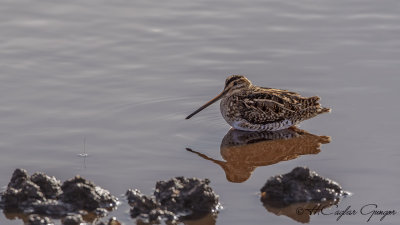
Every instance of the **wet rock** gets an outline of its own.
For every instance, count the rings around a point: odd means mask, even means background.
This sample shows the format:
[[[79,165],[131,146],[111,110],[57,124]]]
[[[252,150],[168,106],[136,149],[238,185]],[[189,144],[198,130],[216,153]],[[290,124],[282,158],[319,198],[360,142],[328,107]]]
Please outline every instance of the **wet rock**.
[[[117,198],[111,195],[110,192],[79,176],[73,178],[64,182],[61,188],[63,192],[60,197],[60,200],[64,202],[73,204],[77,209],[83,209],[91,211],[100,208],[110,208],[116,206]]]
[[[35,174],[31,177],[28,175],[26,170],[22,169],[16,169],[14,172],[5,192],[1,196],[5,208],[13,208],[23,210],[25,210],[34,204],[44,203],[49,197],[56,198],[60,193],[60,182],[53,177],[50,177],[44,174],[40,173]]]
[[[27,206],[30,205],[35,202],[40,201],[45,201],[45,197],[44,196],[42,192],[41,194],[40,188],[39,186],[29,180],[25,180],[23,181],[19,180],[20,183],[11,183],[10,181],[10,184],[5,192],[3,193],[2,198],[3,203],[5,208],[18,208],[22,209]]]
[[[29,180],[29,177],[26,170],[18,168],[13,172],[13,173],[12,177],[8,185],[9,189],[10,187],[12,188],[19,189],[22,187],[22,183],[27,182],[25,181]]]
[[[148,215],[148,219],[150,223],[158,223],[163,220],[168,222],[171,223],[176,223],[177,221],[177,217],[174,213],[167,210],[157,209],[152,209]]]
[[[116,217],[112,217],[110,218],[109,218],[108,222],[105,222],[101,220],[96,222],[95,225],[122,225],[122,223],[117,220]]]
[[[32,213],[52,216],[53,217],[60,217],[72,213],[77,213],[81,214],[87,211],[95,211],[97,216],[105,216],[107,212],[106,208],[111,208],[115,206],[118,200],[107,191],[87,180],[78,176],[72,179],[65,181],[62,186],[60,181],[43,173],[34,173],[31,177],[27,173],[25,169],[16,169],[14,172],[5,192],[1,194],[1,205],[6,209],[20,211],[27,213]]]
[[[100,217],[104,217],[107,216],[108,212],[109,211],[103,208],[98,208],[95,210],[95,214]]]
[[[30,209],[32,209],[35,213],[54,216],[58,217],[67,215],[67,213],[72,212],[74,212],[76,208],[72,205],[67,203],[64,203],[58,200],[50,199],[49,199],[45,201],[37,201],[31,204],[29,208]]]
[[[168,210],[177,214],[178,213],[188,212],[189,214],[200,213],[207,213],[213,211],[217,207],[219,200],[218,196],[214,193],[212,189],[209,185],[210,181],[207,179],[202,180],[197,178],[191,178],[177,177],[167,181],[160,181],[156,183],[156,188],[154,193],[157,202],[159,202],[162,207]]]
[[[121,225],[121,221],[120,223],[116,218],[117,217],[111,217],[108,221],[108,223],[106,224],[111,225]]]
[[[126,192],[126,195],[129,203],[132,207],[131,211],[130,212],[132,217],[136,217],[140,215],[141,214],[149,214],[151,210],[158,208],[159,208],[159,206],[156,201],[154,197],[149,197],[145,195],[142,194],[139,190],[135,189],[134,190],[130,189]]]
[[[70,215],[65,217],[62,221],[63,225],[81,225],[79,224],[84,223],[84,221],[81,215],[80,214],[76,214],[74,215]]]
[[[176,223],[178,219],[182,219],[188,216],[193,216],[204,215],[211,212],[215,212],[219,203],[218,198],[209,185],[210,181],[207,179],[202,180],[195,178],[177,177],[167,181],[160,181],[156,183],[156,188],[153,196],[150,197],[142,194],[139,190],[128,190],[126,194],[128,201],[132,207],[131,212],[131,216],[150,223],[158,223],[161,221],[166,221],[169,223]]]
[[[51,225],[55,224],[47,217],[43,217],[35,214],[33,214],[28,217],[28,221],[27,224],[30,225]]]
[[[154,196],[147,196],[142,194],[139,190],[135,189],[129,189],[126,193],[127,198],[129,203],[132,207],[130,211],[131,217],[144,221],[148,223],[160,223],[161,221],[176,222],[177,217],[174,213],[160,208],[163,207],[157,202]]]
[[[51,177],[43,173],[34,173],[31,177],[31,181],[38,185],[40,187],[41,191],[46,198],[53,199],[57,198],[61,193],[61,190],[60,185],[61,185],[60,181],[55,178],[56,177]]]
[[[267,182],[261,189],[262,196],[261,201],[276,201],[285,204],[289,204],[297,202],[319,201],[334,200],[345,194],[339,184],[329,179],[319,176],[316,172],[312,171],[305,167],[296,167],[289,173],[282,175],[278,175],[270,178]]]

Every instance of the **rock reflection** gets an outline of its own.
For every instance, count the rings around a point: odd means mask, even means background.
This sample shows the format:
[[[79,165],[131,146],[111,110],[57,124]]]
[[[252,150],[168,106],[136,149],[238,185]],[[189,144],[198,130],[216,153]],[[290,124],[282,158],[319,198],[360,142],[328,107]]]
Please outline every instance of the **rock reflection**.
[[[217,214],[213,213],[208,213],[208,214],[201,216],[203,217],[187,218],[182,220],[179,224],[190,225],[215,225],[216,223],[217,218]],[[150,225],[155,223],[146,223],[139,219],[136,222],[137,225]],[[168,224],[170,223],[165,223]]]
[[[210,213],[200,218],[195,218],[188,220],[183,220],[183,224],[188,225],[215,225],[216,223],[217,218],[217,214],[213,213]]]
[[[21,220],[24,224],[28,224],[30,214],[19,211],[13,210],[8,210],[4,209],[3,212],[4,216],[9,220]],[[95,224],[96,222],[101,220],[101,216],[97,215],[93,212],[87,213],[85,212],[82,216],[83,219],[86,223],[91,224]],[[53,222],[57,221],[56,222],[60,221],[65,217],[61,216],[50,216],[42,215],[41,216],[50,218]]]
[[[330,142],[330,137],[326,136],[320,136],[309,133],[296,127],[292,127],[287,129],[273,132],[249,132],[232,129],[225,135],[222,141],[220,149],[220,153],[225,161],[216,160],[189,148],[187,150],[198,155],[203,158],[211,161],[221,166],[225,172],[227,180],[231,182],[240,183],[244,182],[249,179],[253,171],[260,166],[266,166],[278,163],[278,162],[291,160],[303,155],[320,153],[320,144],[326,144]]]
[[[288,205],[281,205],[280,203],[268,202],[264,202],[263,204],[267,211],[279,216],[283,215],[288,217],[298,222],[305,223],[309,223],[310,221],[311,215],[316,215],[321,214],[322,210],[330,208],[335,205],[339,204],[339,200],[330,200],[332,201],[316,202],[312,202],[296,203]]]

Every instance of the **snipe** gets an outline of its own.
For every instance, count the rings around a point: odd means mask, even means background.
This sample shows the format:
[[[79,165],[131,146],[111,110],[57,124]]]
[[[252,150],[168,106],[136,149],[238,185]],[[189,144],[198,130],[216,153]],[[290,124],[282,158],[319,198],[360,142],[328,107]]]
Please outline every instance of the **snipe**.
[[[322,107],[319,102],[320,98],[318,96],[308,97],[302,97],[297,93],[285,90],[261,87],[255,86],[245,77],[241,75],[232,75],[227,78],[225,82],[225,88],[221,93],[185,118],[188,119],[213,103],[222,98],[220,105],[220,109],[223,117],[233,128],[246,131],[274,131],[288,128],[299,123],[304,120],[314,117],[322,113],[329,112],[331,109]]]

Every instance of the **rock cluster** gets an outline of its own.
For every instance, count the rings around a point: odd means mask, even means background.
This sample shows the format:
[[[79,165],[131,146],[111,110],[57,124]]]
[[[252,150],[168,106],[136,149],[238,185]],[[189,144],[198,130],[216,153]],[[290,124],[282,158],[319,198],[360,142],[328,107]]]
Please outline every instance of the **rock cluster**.
[[[58,217],[65,216],[70,213],[82,213],[82,209],[87,212],[94,211],[98,211],[104,208],[113,208],[117,202],[117,198],[113,196],[106,190],[79,176],[66,181],[61,185],[60,181],[43,173],[35,173],[30,177],[25,169],[16,169],[13,174],[5,192],[1,194],[1,200],[2,204],[5,209],[16,210],[31,214],[35,214],[48,215],[54,217]],[[38,218],[32,216],[32,220],[37,220]]]
[[[315,172],[305,167],[296,167],[289,173],[282,175],[271,177],[261,189],[261,201],[273,201],[282,203],[283,205],[298,202],[319,201],[334,200],[346,194],[338,183],[329,179],[320,176]]]
[[[160,181],[156,183],[156,188],[154,192],[154,196],[148,196],[144,195],[138,190],[128,190],[126,194],[128,201],[132,207],[131,212],[131,216],[150,223],[159,222],[162,220],[173,223],[183,218],[200,216],[209,213],[214,212],[218,209],[219,203],[219,199],[212,189],[209,185],[210,181],[207,179],[177,177],[166,181]]]

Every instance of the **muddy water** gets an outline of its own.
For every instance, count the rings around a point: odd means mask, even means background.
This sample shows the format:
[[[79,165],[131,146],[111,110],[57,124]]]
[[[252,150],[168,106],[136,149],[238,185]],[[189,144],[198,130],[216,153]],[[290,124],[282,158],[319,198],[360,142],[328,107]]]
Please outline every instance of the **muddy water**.
[[[15,167],[22,167],[31,172],[42,171],[64,180],[78,173],[119,196],[129,188],[137,188],[149,195],[157,180],[178,176],[210,178],[212,187],[220,196],[224,209],[216,218],[208,217],[186,224],[296,224],[303,219],[295,216],[294,208],[283,209],[265,208],[259,200],[258,191],[270,176],[288,172],[296,166],[307,166],[321,174],[337,181],[354,195],[341,201],[337,209],[344,210],[349,206],[356,210],[367,204],[374,203],[382,210],[400,210],[400,201],[395,191],[399,186],[400,159],[398,133],[400,51],[400,4],[396,1],[280,1],[111,1],[70,1],[66,2],[42,1],[2,0],[0,6],[0,186],[6,186]],[[225,77],[230,74],[244,74],[257,85],[293,90],[307,96],[320,95],[322,104],[332,108],[332,112],[302,123],[300,128],[315,136],[331,136],[330,142],[304,152],[295,149],[288,152],[287,158],[272,148],[273,157],[268,158],[269,150],[226,148],[220,145],[230,129],[219,113],[219,104],[213,105],[189,120],[183,120],[188,114],[221,91]],[[309,218],[311,224],[365,224],[369,216],[358,214],[354,216],[344,216],[337,221],[337,216],[314,215]],[[134,222],[129,216],[127,204],[123,200],[117,211],[110,213],[128,225]],[[0,224],[22,224],[22,220],[15,215],[3,214],[0,218]],[[384,218],[382,224],[399,224],[400,214]],[[227,164],[233,175],[228,177],[227,168]],[[78,157],[84,151],[88,157]],[[381,217],[372,217],[372,221],[378,221]],[[205,160],[200,154],[214,160]],[[190,153],[186,147],[198,153]]]

